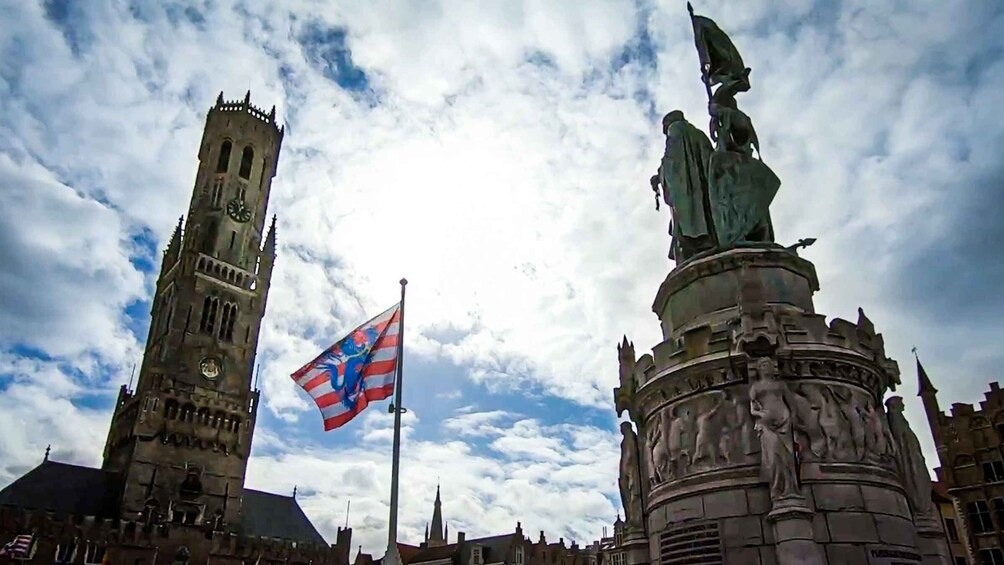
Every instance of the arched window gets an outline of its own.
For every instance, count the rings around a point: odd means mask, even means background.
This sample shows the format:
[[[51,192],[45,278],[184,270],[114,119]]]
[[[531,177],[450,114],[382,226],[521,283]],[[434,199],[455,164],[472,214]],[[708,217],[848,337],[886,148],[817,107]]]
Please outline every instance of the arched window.
[[[222,412],[218,411],[215,414],[212,425],[217,428],[219,428],[223,422],[224,416]]]
[[[244,179],[249,179],[251,173],[252,163],[254,152],[251,146],[246,146],[243,151],[241,163],[239,171],[239,176]]]
[[[234,417],[231,422],[231,431],[236,432],[240,431],[239,430],[241,421],[240,418]]]
[[[180,419],[183,421],[190,422],[193,420],[193,416],[195,412],[195,407],[191,404],[185,404],[181,409]]]
[[[218,307],[218,299],[208,295],[205,299],[203,308],[202,317],[200,323],[200,330],[206,333],[212,334],[214,329],[216,316]]]
[[[226,341],[232,341],[233,331],[237,315],[237,305],[232,303],[225,303],[222,310],[221,322],[219,328],[219,339]]]
[[[222,197],[224,182],[223,178],[217,178],[214,182],[213,188],[212,201],[212,205],[215,209],[220,207]]]
[[[198,419],[199,423],[204,424],[209,424],[210,420],[210,414],[208,408],[200,408],[198,411]]]
[[[178,402],[172,399],[170,399],[165,402],[165,417],[169,419],[176,419],[178,416]]]
[[[216,171],[218,173],[223,173],[227,172],[232,149],[232,144],[230,140],[223,141],[220,151]]]

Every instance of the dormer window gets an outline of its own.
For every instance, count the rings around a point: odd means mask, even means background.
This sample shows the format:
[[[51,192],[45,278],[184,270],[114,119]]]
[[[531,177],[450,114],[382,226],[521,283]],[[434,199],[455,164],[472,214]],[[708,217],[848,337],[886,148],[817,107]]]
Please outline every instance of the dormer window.
[[[524,561],[524,549],[522,545],[518,545],[515,549],[514,562],[515,565],[523,565]]]
[[[471,565],[483,565],[483,548],[479,546],[476,546],[471,548]]]

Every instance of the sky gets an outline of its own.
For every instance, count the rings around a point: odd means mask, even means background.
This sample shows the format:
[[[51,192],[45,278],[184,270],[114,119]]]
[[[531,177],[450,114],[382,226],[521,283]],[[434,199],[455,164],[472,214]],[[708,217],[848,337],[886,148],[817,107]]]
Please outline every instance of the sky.
[[[363,550],[382,554],[386,539],[391,417],[380,403],[340,430],[324,434],[319,413],[288,375],[344,333],[397,301],[401,276],[409,278],[400,539],[420,542],[438,482],[451,535],[484,536],[522,529],[587,545],[620,510],[616,481],[619,437],[611,390],[617,382],[616,345],[625,333],[642,354],[661,339],[651,301],[669,269],[666,207],[657,213],[648,184],[662,154],[661,115],[679,108],[696,124],[704,124],[706,102],[684,2],[636,0],[359,2],[204,0],[149,2],[118,0],[0,2],[0,486],[40,463],[47,444],[58,461],[98,466],[116,393],[141,358],[160,255],[191,194],[205,113],[219,94],[275,109],[287,129],[268,212],[278,215],[278,257],[259,351],[262,403],[247,480],[248,487],[292,494],[328,540],[347,520]],[[783,181],[771,211],[779,243],[818,239],[802,256],[815,263],[822,288],[815,298],[818,313],[853,320],[862,306],[902,369],[908,418],[922,440],[929,467],[938,461],[916,392],[913,346],[936,384],[942,406],[979,401],[1004,361],[1001,347],[1004,210],[1004,5],[995,0],[693,1],[696,12],[713,18],[730,34],[752,71],[753,88],[739,102],[756,124],[765,160]]]

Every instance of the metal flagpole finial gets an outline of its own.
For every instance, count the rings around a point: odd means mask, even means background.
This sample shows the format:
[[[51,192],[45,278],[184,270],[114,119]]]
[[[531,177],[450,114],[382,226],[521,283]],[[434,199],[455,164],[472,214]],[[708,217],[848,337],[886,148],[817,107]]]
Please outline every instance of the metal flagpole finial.
[[[401,286],[405,286],[409,283],[408,282],[406,278],[402,278],[399,282]]]
[[[913,346],[911,350],[911,351],[917,359],[918,356],[918,351],[916,346]]]

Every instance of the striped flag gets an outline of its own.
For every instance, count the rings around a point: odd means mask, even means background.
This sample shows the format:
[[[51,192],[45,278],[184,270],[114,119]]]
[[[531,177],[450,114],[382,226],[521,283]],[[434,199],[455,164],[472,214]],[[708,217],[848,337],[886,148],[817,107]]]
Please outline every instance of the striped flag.
[[[33,535],[18,535],[10,542],[4,545],[0,550],[0,556],[5,556],[17,559],[23,559],[29,557],[33,539]]]
[[[351,420],[366,408],[369,402],[385,399],[394,394],[395,376],[398,360],[401,305],[397,304],[354,330],[348,335],[330,347],[313,360],[292,374],[292,379],[312,397],[320,409],[326,431],[340,427]]]

